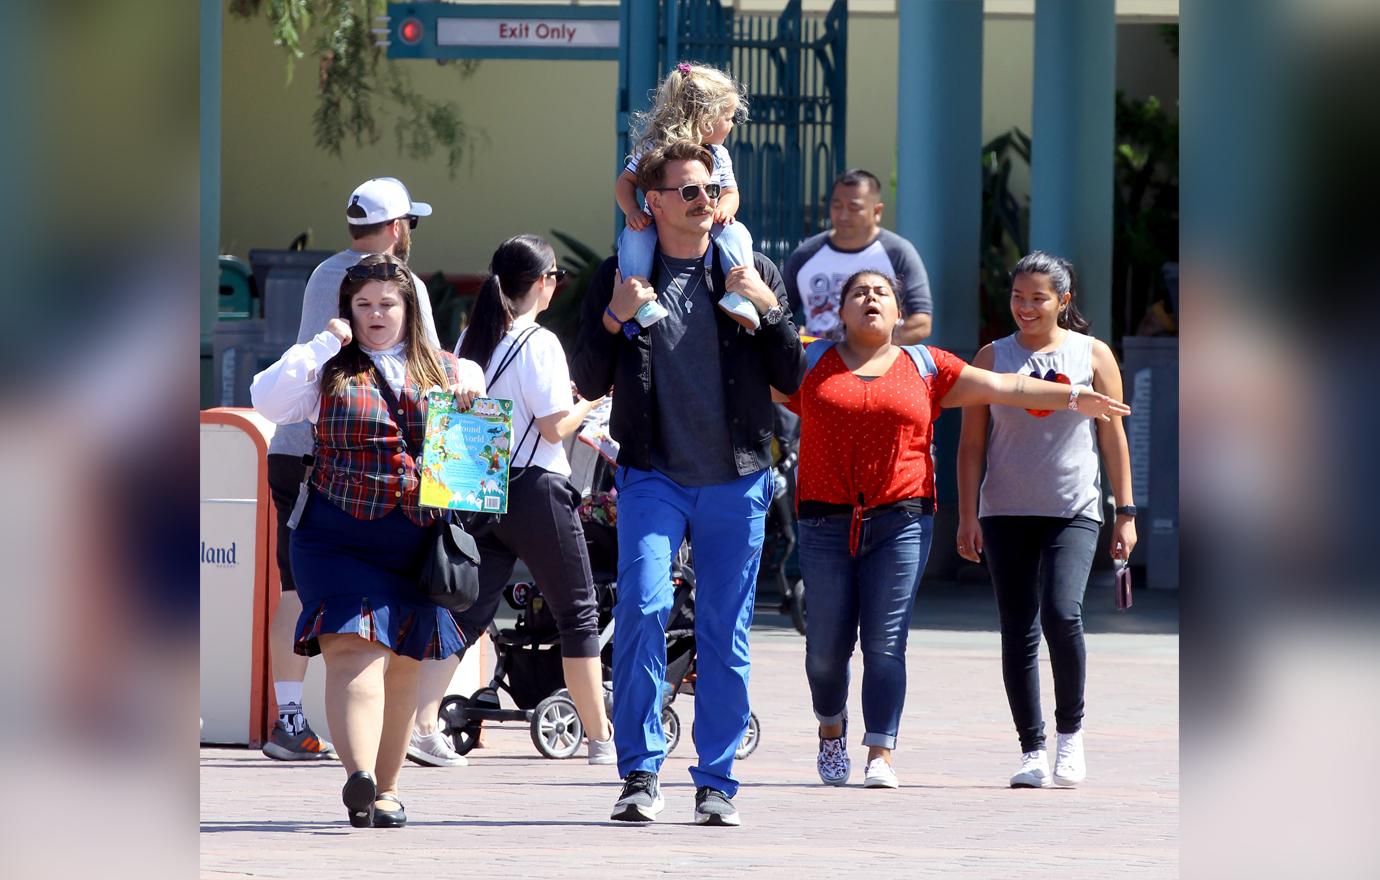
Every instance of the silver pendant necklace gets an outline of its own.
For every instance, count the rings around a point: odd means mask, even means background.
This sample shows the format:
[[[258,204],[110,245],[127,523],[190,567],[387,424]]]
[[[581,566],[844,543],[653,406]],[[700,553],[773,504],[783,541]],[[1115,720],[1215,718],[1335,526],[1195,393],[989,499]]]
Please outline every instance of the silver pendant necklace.
[[[698,267],[691,270],[690,277],[694,279],[694,285],[687,291],[685,282],[681,282],[662,255],[657,254],[667,274],[667,286],[668,290],[674,291],[681,300],[684,312],[689,315],[693,308],[692,296],[698,289],[703,279]]]

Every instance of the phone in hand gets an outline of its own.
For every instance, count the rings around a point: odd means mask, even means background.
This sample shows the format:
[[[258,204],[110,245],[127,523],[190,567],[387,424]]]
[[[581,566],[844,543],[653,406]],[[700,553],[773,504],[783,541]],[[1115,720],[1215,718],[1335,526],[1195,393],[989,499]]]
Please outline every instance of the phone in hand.
[[[1129,560],[1125,559],[1114,559],[1115,575],[1115,603],[1117,611],[1124,611],[1132,607],[1132,595],[1131,576]]]

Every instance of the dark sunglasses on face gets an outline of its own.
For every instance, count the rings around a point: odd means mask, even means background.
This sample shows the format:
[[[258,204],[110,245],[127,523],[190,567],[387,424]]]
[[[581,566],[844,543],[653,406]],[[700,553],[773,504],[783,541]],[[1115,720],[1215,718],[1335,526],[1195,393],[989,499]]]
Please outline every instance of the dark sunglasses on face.
[[[740,125],[748,121],[748,113],[745,107],[739,106],[735,110],[732,116],[732,122],[736,125]]]
[[[699,197],[701,189],[710,201],[718,200],[721,190],[720,184],[715,183],[703,184],[689,184],[679,187],[658,187],[654,188],[657,192],[670,191],[679,192],[683,200],[688,203],[696,201]]]
[[[405,219],[408,221],[409,229],[415,230],[416,229],[420,219],[418,215],[406,215]]]
[[[350,280],[359,281],[372,279],[377,280],[389,280],[398,276],[402,272],[402,267],[398,263],[386,262],[369,265],[355,265],[347,268],[346,275]]]
[[[556,267],[543,273],[543,277],[551,277],[558,283],[562,281],[567,276],[568,272],[565,268]]]

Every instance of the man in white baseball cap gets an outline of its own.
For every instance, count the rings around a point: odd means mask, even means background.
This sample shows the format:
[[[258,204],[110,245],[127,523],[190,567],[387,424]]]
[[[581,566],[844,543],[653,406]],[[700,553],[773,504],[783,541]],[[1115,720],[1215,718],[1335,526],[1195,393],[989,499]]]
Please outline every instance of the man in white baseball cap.
[[[431,205],[421,202],[413,202],[405,185],[394,177],[381,177],[366,181],[354,190],[347,205],[346,213],[352,239],[360,246],[366,238],[388,238],[391,242],[391,252],[406,263],[409,254],[411,230],[416,228],[419,218],[432,214]],[[384,252],[386,248],[372,248],[367,252]],[[357,246],[355,250],[365,249]]]
[[[310,423],[278,426],[270,444],[267,460],[268,483],[277,516],[278,538],[277,562],[283,592],[270,624],[269,643],[274,687],[279,708],[278,717],[263,748],[265,755],[280,760],[318,760],[336,757],[330,743],[318,737],[307,722],[302,710],[302,685],[308,658],[293,653],[294,630],[302,608],[295,591],[289,556],[290,531],[286,528],[305,472],[304,456],[312,454],[314,442]],[[330,319],[339,316],[339,291],[347,269],[371,253],[390,253],[406,262],[417,218],[432,214],[431,205],[412,201],[407,188],[394,177],[369,179],[354,190],[345,210],[352,246],[320,263],[306,284],[297,343],[308,341],[322,331]],[[444,766],[465,763],[465,759],[454,752],[442,735],[423,742],[414,760]],[[413,273],[423,327],[430,345],[439,347],[427,286]]]

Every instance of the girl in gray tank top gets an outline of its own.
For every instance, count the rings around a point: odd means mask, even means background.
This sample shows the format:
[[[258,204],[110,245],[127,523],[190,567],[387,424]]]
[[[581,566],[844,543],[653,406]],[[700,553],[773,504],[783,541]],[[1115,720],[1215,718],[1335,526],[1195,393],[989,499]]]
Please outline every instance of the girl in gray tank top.
[[[1089,327],[1076,308],[1072,267],[1062,259],[1037,251],[1023,258],[1012,271],[1010,308],[1019,331],[982,349],[973,366],[1070,385],[1070,408],[1037,412],[1006,405],[965,407],[958,461],[959,507],[958,554],[976,563],[985,556],[997,601],[1001,634],[1003,679],[1022,754],[1021,766],[1010,779],[1011,787],[1077,786],[1087,775],[1082,735],[1086,657],[1082,623],[1083,597],[1099,542],[1102,499],[1100,465],[1103,459],[1118,506],[1112,530],[1111,555],[1124,563],[1136,543],[1128,444],[1119,417],[1099,421],[1070,410],[1087,386],[1118,400],[1123,392],[1119,368],[1109,346],[1085,333]],[[1048,647],[1055,688],[1057,751],[1051,776],[1040,703],[1039,646],[1042,631]]]
[[[1101,488],[1095,422],[1072,411],[1034,411],[998,405],[991,406],[985,477],[981,485],[978,516],[1048,516],[1065,518],[1082,515],[1101,523]],[[1036,353],[1022,346],[1016,333],[993,343],[993,372],[1017,374],[1074,385],[1093,385],[1092,350],[1093,338],[1069,329],[1056,350]]]

